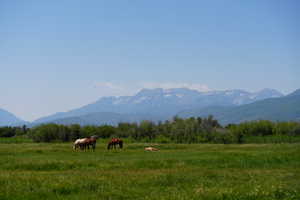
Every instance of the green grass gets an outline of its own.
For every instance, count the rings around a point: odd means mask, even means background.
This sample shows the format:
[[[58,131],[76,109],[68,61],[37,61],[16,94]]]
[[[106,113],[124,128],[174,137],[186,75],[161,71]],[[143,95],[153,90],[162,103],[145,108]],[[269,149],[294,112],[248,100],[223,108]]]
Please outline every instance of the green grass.
[[[244,141],[244,143],[260,144],[273,143],[300,143],[300,136],[281,135],[269,135],[267,136],[245,136]]]
[[[96,152],[74,152],[70,143],[51,144],[37,143],[22,143],[0,144],[0,199],[18,199],[22,200],[47,199],[110,199],[114,200],[123,199],[176,199],[180,200],[201,199],[251,200],[255,199],[264,200],[275,199],[300,200],[300,144],[250,144],[238,145],[196,144],[189,145],[179,144],[167,144],[155,145],[161,150],[157,152],[145,152],[143,149],[146,144],[125,144],[125,149],[119,150],[107,151],[102,141],[97,147]]]
[[[28,138],[24,136],[16,136],[14,137],[0,137],[0,144],[4,143],[8,144],[13,143],[31,143],[33,142],[32,139]]]

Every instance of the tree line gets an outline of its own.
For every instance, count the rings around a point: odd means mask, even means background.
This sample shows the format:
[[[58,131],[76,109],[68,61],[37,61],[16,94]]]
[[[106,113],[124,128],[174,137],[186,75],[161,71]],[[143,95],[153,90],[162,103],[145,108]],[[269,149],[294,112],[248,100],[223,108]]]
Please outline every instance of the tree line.
[[[206,117],[208,118],[193,117],[185,119],[177,117],[175,117],[171,120],[156,123],[149,121],[143,121],[139,123],[120,123],[116,126],[107,125],[95,126],[81,126],[77,124],[70,125],[48,124],[43,124],[30,129],[25,126],[21,127],[0,127],[0,137],[10,137],[22,135],[30,138],[36,142],[54,142],[58,141],[65,142],[73,141],[79,138],[87,137],[92,135],[96,135],[104,139],[114,137],[126,138],[133,142],[146,142],[169,143],[221,143],[225,144],[232,143],[245,143],[248,137],[288,136],[300,136],[300,122],[273,122],[265,120],[246,122],[238,124],[230,124],[224,127],[220,125],[218,121],[211,116]]]

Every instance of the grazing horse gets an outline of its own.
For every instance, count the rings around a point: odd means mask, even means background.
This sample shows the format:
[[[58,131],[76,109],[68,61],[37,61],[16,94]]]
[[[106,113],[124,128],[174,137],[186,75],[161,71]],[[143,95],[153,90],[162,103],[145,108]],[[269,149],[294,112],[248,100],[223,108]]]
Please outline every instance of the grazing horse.
[[[92,146],[92,150],[95,151],[96,146],[96,142],[97,138],[95,137],[89,137],[84,139],[86,139],[84,142],[87,148],[89,149],[90,145]]]
[[[123,141],[121,139],[117,138],[112,138],[110,142],[108,144],[107,148],[108,150],[112,148],[116,149],[116,145],[119,145],[119,148],[122,149],[123,147]]]
[[[81,138],[83,139],[78,139],[74,142],[74,146],[73,147],[75,151],[78,147],[79,148],[82,150],[86,150],[86,148],[90,149],[90,144],[92,147],[93,151],[95,151],[96,145],[97,136],[91,136],[93,137]]]
[[[85,149],[85,142],[84,144],[85,138],[81,139],[78,139],[74,142],[73,149],[76,150],[79,148],[82,150]]]

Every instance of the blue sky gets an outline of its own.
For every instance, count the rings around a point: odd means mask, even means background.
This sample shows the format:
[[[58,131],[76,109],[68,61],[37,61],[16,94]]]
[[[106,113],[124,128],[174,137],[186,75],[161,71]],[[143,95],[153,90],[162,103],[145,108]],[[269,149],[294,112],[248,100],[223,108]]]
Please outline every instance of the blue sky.
[[[287,94],[300,87],[300,38],[300,3],[296,0],[277,1],[269,0],[256,0],[246,1],[230,0],[198,1],[152,0],[87,1],[65,0],[42,1],[36,0],[20,1],[0,0],[0,71],[1,75],[0,88],[0,108],[8,110],[26,120],[32,120],[45,115],[78,107],[97,100],[100,96],[115,95],[129,95],[144,87],[187,87],[205,90],[245,89],[251,91],[255,91],[265,88],[273,88]]]

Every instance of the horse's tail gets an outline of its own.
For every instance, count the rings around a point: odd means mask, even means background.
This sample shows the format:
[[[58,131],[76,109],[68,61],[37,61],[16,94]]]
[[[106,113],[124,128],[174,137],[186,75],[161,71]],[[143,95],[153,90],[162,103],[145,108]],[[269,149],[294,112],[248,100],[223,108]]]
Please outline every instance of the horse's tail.
[[[119,147],[122,148],[123,148],[123,141],[121,139],[119,142]]]
[[[109,150],[111,146],[111,142],[109,142],[107,148]]]

